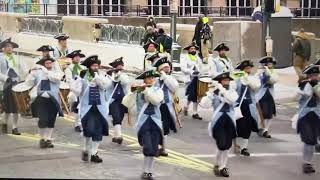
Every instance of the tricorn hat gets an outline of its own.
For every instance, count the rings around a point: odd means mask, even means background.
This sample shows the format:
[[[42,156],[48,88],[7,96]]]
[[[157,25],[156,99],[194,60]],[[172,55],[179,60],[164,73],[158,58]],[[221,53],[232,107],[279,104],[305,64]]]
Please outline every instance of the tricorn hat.
[[[229,51],[229,47],[228,46],[227,47],[225,43],[221,43],[217,45],[214,49],[214,51],[218,51],[218,52],[223,50],[228,51]]]
[[[276,64],[277,62],[274,57],[270,56],[264,56],[266,57],[262,57],[259,61],[259,63],[263,64],[270,63]]]
[[[69,36],[66,34],[61,34],[54,36],[54,39],[61,40],[65,40],[69,39]]]
[[[54,49],[49,45],[44,45],[37,49],[37,51],[45,52],[48,51],[54,51]]]
[[[79,56],[80,58],[84,58],[86,56],[80,52],[82,51],[80,50],[76,50],[68,54],[67,55],[66,57],[73,59],[74,57]]]
[[[11,42],[11,38],[9,38],[5,40],[0,43],[0,49],[4,48],[5,47],[9,44],[11,44],[13,48],[17,48],[20,46],[18,44],[12,41]]]
[[[160,73],[159,75],[156,71],[152,70],[148,70],[144,72],[136,77],[136,79],[144,79],[150,77],[160,77]]]
[[[235,69],[243,70],[244,69],[249,66],[252,67],[254,67],[253,62],[252,64],[251,60],[245,60],[236,65]]]
[[[88,68],[90,68],[91,65],[96,64],[100,65],[101,63],[101,61],[99,60],[97,55],[93,55],[88,57],[82,62],[81,61],[81,65],[83,65],[87,67]]]
[[[43,65],[44,65],[45,62],[48,61],[54,62],[55,60],[52,58],[48,56],[46,56],[44,57],[37,62],[36,63],[36,64]]]
[[[113,67],[114,68],[115,68],[119,65],[124,65],[123,58],[124,57],[121,57],[116,59],[112,62],[108,64]]]
[[[199,47],[195,44],[197,43],[193,42],[192,43],[184,48],[184,50],[188,50],[187,51],[192,47],[195,47],[197,51],[198,49],[199,51]]]
[[[169,66],[171,69],[171,63],[168,59],[167,57],[162,57],[158,59],[153,63],[153,67],[155,67],[160,70],[166,66]]]
[[[220,81],[224,79],[228,79],[233,80],[232,76],[231,78],[231,73],[229,72],[224,72],[222,73],[221,73],[214,77],[213,80],[220,82]]]

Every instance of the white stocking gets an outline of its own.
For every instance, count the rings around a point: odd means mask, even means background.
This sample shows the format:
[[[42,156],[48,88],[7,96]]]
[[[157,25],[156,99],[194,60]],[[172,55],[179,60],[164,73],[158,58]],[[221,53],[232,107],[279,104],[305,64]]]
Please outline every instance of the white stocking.
[[[18,128],[17,127],[19,116],[17,113],[14,113],[12,117],[13,118],[12,125],[12,129]]]
[[[100,142],[101,141],[92,141],[91,150],[91,154],[94,155],[98,153],[98,149]]]
[[[198,104],[199,103],[195,102],[193,104],[193,114],[197,114],[198,112]]]

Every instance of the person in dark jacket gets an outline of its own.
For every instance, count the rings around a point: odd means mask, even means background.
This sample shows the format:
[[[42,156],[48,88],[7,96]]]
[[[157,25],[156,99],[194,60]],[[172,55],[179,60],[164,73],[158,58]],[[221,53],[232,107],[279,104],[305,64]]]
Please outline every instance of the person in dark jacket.
[[[157,34],[155,28],[154,28],[150,26],[148,26],[146,30],[146,32],[142,41],[142,44],[145,45],[148,41],[150,39],[154,41],[156,40],[157,36]]]
[[[304,29],[301,29],[298,33],[292,47],[293,51],[293,65],[297,74],[299,78],[299,82],[303,80],[305,78],[302,72],[302,71],[306,66],[310,58],[311,54],[311,46],[310,41],[308,36],[304,31]]]
[[[158,31],[157,37],[155,41],[158,45],[159,43],[158,52],[162,53],[165,52],[166,52],[170,53],[172,44],[172,41],[168,42],[168,39],[171,38],[167,36],[163,28],[159,28]]]
[[[194,35],[192,41],[194,41],[199,48],[199,54],[200,58],[202,58],[201,49],[201,31],[203,27],[203,24],[202,17],[199,17],[198,21],[195,27]]]

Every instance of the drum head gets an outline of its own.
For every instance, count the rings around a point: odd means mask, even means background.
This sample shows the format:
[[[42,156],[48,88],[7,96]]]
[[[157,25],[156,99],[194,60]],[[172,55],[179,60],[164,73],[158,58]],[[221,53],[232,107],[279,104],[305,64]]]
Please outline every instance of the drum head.
[[[16,85],[13,87],[12,86],[12,91],[17,92],[22,92],[30,90],[32,87],[32,86],[28,85],[24,82],[21,82],[23,83],[20,83]]]
[[[208,77],[201,77],[203,78],[199,78],[199,81],[206,83],[211,83],[212,81],[212,79]]]
[[[67,83],[62,81],[60,84],[59,88],[62,89],[70,89],[70,85]]]

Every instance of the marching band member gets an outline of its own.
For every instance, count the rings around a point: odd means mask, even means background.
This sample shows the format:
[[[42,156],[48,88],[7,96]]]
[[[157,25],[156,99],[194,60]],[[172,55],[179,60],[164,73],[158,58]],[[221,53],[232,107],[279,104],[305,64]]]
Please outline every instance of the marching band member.
[[[62,59],[66,58],[67,55],[73,51],[67,46],[67,39],[69,39],[69,36],[65,34],[59,34],[61,35],[56,35],[54,38],[58,40],[58,46],[54,47],[53,56],[55,60],[57,60],[55,64],[54,65],[54,70],[59,71],[65,71],[63,70],[67,67],[64,66],[66,65],[60,62],[58,62]]]
[[[152,39],[148,39],[147,43],[142,47],[145,49],[145,54],[146,52],[144,60],[144,70],[148,70],[152,68],[152,62],[148,62],[150,61],[152,60],[148,60],[146,59],[156,54],[158,55],[156,56],[159,56],[157,52],[157,48],[159,47],[159,44],[155,43]]]
[[[11,113],[13,118],[12,125],[12,134],[16,135],[20,135],[17,126],[18,122],[18,118],[19,118],[15,101],[11,90],[13,86],[25,79],[28,69],[24,61],[17,58],[13,53],[13,49],[19,47],[18,44],[11,41],[11,38],[5,40],[0,43],[0,47],[3,51],[3,54],[0,55],[0,84],[3,91],[3,99],[5,116],[4,117],[5,122],[2,126],[3,133],[8,133],[8,122]]]
[[[69,39],[69,36],[65,34],[61,34],[59,35],[53,36],[55,37],[53,38],[58,40],[58,46],[54,47],[53,56],[56,59],[62,58],[68,56],[66,55],[72,52],[72,50],[70,50],[67,46],[67,39]]]
[[[181,67],[181,71],[186,75],[188,84],[186,88],[186,92],[185,94],[187,97],[187,103],[184,108],[184,115],[187,116],[188,114],[188,108],[192,101],[193,104],[193,113],[192,118],[195,119],[202,120],[202,117],[199,116],[198,111],[198,106],[197,89],[198,81],[199,77],[198,77],[200,72],[199,65],[201,63],[201,59],[196,54],[197,50],[199,50],[199,48],[193,41],[193,43],[183,49],[188,51],[188,55],[183,59],[182,58]]]
[[[223,72],[228,72],[228,71],[232,72],[234,69],[232,65],[232,63],[230,59],[226,56],[226,52],[229,51],[229,47],[224,44],[226,43],[222,43],[218,45],[213,50],[218,52],[218,57],[212,59],[214,67],[213,70],[213,75],[215,76]]]
[[[208,126],[209,134],[215,140],[217,148],[216,163],[215,161],[214,172],[217,176],[229,177],[229,173],[226,167],[228,159],[229,148],[230,149],[233,141],[236,137],[236,128],[234,107],[235,103],[238,98],[238,95],[236,91],[230,87],[230,81],[233,80],[230,76],[230,72],[224,72],[215,77],[212,85],[214,88],[209,90],[206,95],[201,101],[202,105],[206,100],[208,105],[213,105],[214,110],[213,117]]]
[[[111,87],[111,82],[108,78],[103,75],[98,73],[99,65],[100,67],[101,61],[97,59],[99,57],[95,55],[87,58],[81,64],[87,67],[87,69],[80,72],[80,77],[71,83],[70,89],[72,93],[69,93],[68,98],[78,99],[76,98],[79,97],[79,114],[81,121],[83,130],[83,134],[85,143],[84,150],[82,154],[82,161],[89,161],[96,163],[100,163],[103,161],[98,155],[98,147],[104,136],[108,136],[109,135],[107,119],[108,113],[107,101],[106,100],[105,90]],[[91,158],[89,159],[90,154]]]
[[[51,55],[50,51],[51,52],[53,52],[55,49],[48,45],[44,45],[37,49],[38,52],[41,52],[41,55],[35,59],[35,62],[37,62],[43,58],[45,57],[53,57],[53,53],[52,56]],[[54,61],[53,64],[53,70],[56,71],[61,72],[61,69],[58,61]]]
[[[301,140],[304,144],[303,153],[303,160],[304,162],[302,168],[304,173],[308,174],[310,173],[314,173],[315,171],[312,164],[312,160],[314,155],[315,147],[317,143],[317,139],[320,135],[320,91],[319,76],[320,72],[319,67],[320,66],[312,65],[306,68],[302,73],[307,76],[307,79],[299,83],[299,92],[300,96],[299,105],[298,119],[297,126],[297,131],[300,135]]]
[[[80,60],[86,56],[80,52],[82,51],[80,50],[75,50],[67,55],[66,57],[72,59],[72,63],[70,65],[69,64],[65,70],[65,77],[66,83],[70,85],[72,82],[74,80],[79,77],[81,71],[86,69],[86,67],[80,64]],[[76,132],[82,132],[81,126],[81,122],[80,118],[78,114],[78,110],[77,106],[78,106],[79,101],[78,98],[75,102],[71,101],[68,102],[71,108],[71,110],[75,119],[75,128],[74,128]]]
[[[51,57],[50,52],[54,51],[54,50],[51,46],[47,45],[44,45],[40,47],[36,50],[39,52],[41,52],[40,58],[39,56],[37,60],[36,62],[44,57]]]
[[[143,148],[144,160],[144,172],[141,177],[141,179],[149,180],[153,178],[153,166],[154,158],[158,153],[158,146],[162,144],[163,140],[162,129],[160,106],[164,98],[163,91],[158,87],[154,86],[155,82],[155,77],[161,76],[153,70],[149,70],[140,75],[135,79],[142,79],[144,83],[140,86],[133,85],[130,92],[125,96],[122,103],[130,110],[136,105],[137,114],[138,114],[136,126],[138,139],[139,143]]]
[[[156,67],[157,71],[161,75],[158,81],[157,82],[157,86],[161,88],[162,90],[164,95],[164,99],[160,106],[162,125],[163,123],[163,132],[164,136],[162,148],[160,148],[159,155],[162,156],[168,156],[168,154],[165,149],[167,140],[167,136],[170,134],[170,130],[171,130],[175,133],[177,133],[177,126],[176,124],[177,118],[174,105],[173,96],[175,94],[179,87],[179,83],[178,82],[174,77],[170,75],[171,71],[170,63],[166,57],[162,57],[155,62],[153,66]]]
[[[264,137],[267,138],[271,138],[271,135],[269,134],[269,130],[273,118],[276,114],[276,107],[274,99],[274,85],[278,80],[278,76],[274,70],[273,67],[275,63],[276,65],[276,59],[275,61],[274,57],[267,56],[262,58],[259,62],[263,67],[257,74],[260,78],[261,86],[259,90],[256,95],[256,100],[258,103],[260,107],[262,115],[264,126],[263,124],[263,129],[259,130],[259,134]]]
[[[37,65],[30,73],[27,77],[25,83],[29,85],[34,86],[35,90],[35,94],[30,93],[31,98],[33,103],[36,102],[36,113],[39,118],[38,125],[41,139],[39,145],[40,143],[40,148],[53,148],[54,146],[52,143],[52,135],[54,128],[57,115],[63,116],[63,114],[60,103],[59,89],[60,81],[63,75],[62,73],[53,70],[53,63],[55,60],[50,57],[46,56],[40,60],[36,63]]]
[[[128,90],[128,86],[130,82],[129,76],[122,72],[124,68],[124,66],[123,57],[121,57],[108,64],[114,68],[111,72],[110,76],[113,82],[112,86],[113,87],[108,90],[106,94],[108,98],[112,98],[109,101],[109,113],[112,117],[112,121],[114,128],[114,137],[112,138],[112,142],[120,144],[122,144],[123,139],[122,136],[122,123],[124,116],[128,111],[128,110],[122,103],[123,97],[127,94]]]
[[[239,104],[243,117],[236,120],[237,128],[237,134],[239,138],[240,144],[240,154],[246,156],[251,156],[247,148],[248,144],[248,140],[251,134],[251,131],[258,132],[258,116],[257,112],[255,95],[256,91],[260,88],[261,84],[259,79],[253,75],[252,71],[253,63],[249,60],[244,60],[236,66],[237,70],[245,71],[245,75],[240,78],[236,83],[237,87],[237,90],[239,97],[237,101]]]

